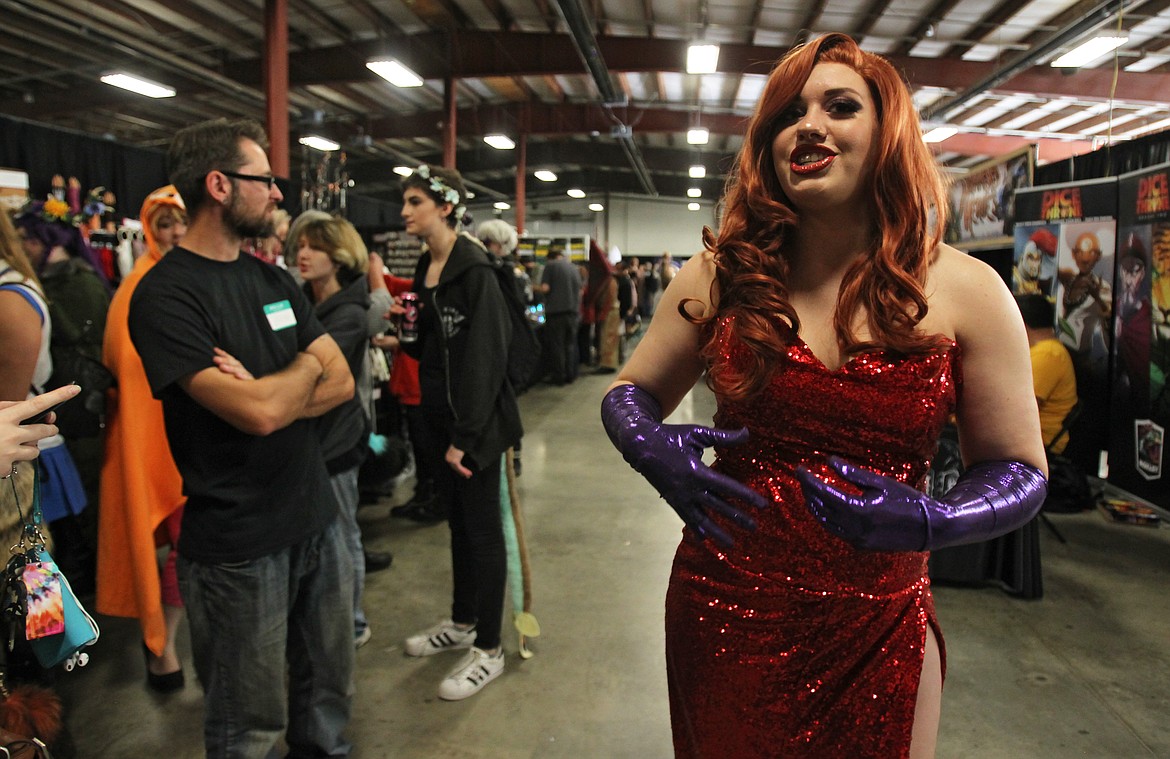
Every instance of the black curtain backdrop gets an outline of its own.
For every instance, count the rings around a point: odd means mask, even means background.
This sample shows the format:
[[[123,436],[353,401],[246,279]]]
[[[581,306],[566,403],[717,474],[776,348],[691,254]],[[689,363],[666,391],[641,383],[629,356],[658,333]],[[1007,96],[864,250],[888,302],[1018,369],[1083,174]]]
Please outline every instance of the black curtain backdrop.
[[[143,202],[150,192],[168,183],[165,166],[165,150],[136,147],[105,139],[0,115],[0,168],[21,170],[29,173],[30,199],[42,200],[48,195],[52,176],[76,177],[81,183],[83,204],[89,190],[99,185],[115,192],[118,217],[137,218]],[[384,229],[401,229],[401,204],[350,194],[347,198],[347,218],[357,226]],[[299,212],[300,181],[280,179],[278,185],[284,195],[283,207],[295,216]]]
[[[67,179],[74,175],[81,183],[83,204],[89,190],[99,185],[115,192],[117,216],[136,218],[146,195],[166,183],[164,151],[133,147],[112,141],[11,118],[0,115],[0,167],[22,170],[29,174],[30,198],[43,200],[49,191],[52,175],[60,174]]]
[[[1035,167],[1033,186],[1039,186],[1108,177],[1116,177],[1126,173],[1170,162],[1170,132],[1163,132],[1097,150],[1090,153]]]

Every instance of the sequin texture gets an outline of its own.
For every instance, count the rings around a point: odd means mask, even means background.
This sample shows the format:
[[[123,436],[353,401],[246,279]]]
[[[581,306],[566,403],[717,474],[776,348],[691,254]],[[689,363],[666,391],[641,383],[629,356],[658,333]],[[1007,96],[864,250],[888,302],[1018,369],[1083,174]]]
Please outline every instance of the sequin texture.
[[[771,498],[771,506],[755,515],[759,527],[752,533],[720,520],[737,543],[728,552],[685,533],[676,555],[666,600],[667,663],[675,748],[678,757],[907,757],[928,623],[942,644],[926,574],[927,553],[859,551],[826,531],[807,509],[793,471],[801,464],[826,479],[835,479],[826,459],[833,454],[907,483],[921,486],[943,425],[955,406],[960,389],[960,349],[954,344],[929,354],[908,356],[880,351],[857,356],[833,372],[797,338],[780,361],[767,390],[747,402],[720,401],[714,424],[723,428],[748,427],[751,437],[747,444],[721,450],[714,466]],[[742,353],[732,345],[719,360],[742,361]]]

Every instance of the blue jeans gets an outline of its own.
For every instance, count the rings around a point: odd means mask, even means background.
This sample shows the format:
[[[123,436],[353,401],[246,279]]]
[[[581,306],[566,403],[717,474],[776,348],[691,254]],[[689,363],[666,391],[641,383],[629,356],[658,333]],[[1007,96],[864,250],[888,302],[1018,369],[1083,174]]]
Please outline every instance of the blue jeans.
[[[364,587],[365,563],[361,532],[357,519],[357,513],[359,502],[358,467],[353,468],[330,476],[330,482],[335,496],[340,506],[338,519],[345,545],[350,555],[353,567],[353,621],[354,637],[358,636],[370,625],[361,607],[361,600]]]
[[[294,546],[253,560],[223,564],[202,564],[180,557],[178,565],[180,586],[187,608],[195,667],[205,693],[204,740],[208,759],[265,759],[285,729],[291,757],[345,757],[352,747],[341,735],[349,720],[353,693],[352,568],[336,519],[326,529]],[[288,671],[288,693],[284,691],[286,667]]]

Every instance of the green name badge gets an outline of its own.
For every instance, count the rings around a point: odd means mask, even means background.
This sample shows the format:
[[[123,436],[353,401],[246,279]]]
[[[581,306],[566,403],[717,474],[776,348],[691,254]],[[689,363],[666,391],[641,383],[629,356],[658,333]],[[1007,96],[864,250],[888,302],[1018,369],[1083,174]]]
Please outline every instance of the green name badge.
[[[279,331],[296,325],[296,317],[289,300],[283,300],[267,304],[263,307],[265,315],[273,331]]]

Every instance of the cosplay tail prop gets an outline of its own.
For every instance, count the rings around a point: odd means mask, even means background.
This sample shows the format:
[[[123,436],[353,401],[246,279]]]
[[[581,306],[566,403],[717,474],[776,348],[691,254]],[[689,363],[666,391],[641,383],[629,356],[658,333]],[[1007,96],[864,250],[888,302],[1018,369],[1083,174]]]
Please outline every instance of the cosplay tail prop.
[[[509,590],[513,604],[513,623],[519,633],[519,648],[522,659],[531,658],[534,654],[527,646],[527,639],[540,636],[540,627],[536,618],[531,612],[531,577],[521,504],[515,485],[515,471],[513,467],[513,452],[510,447],[503,455],[502,468],[507,476],[500,478],[500,503],[508,565]]]

